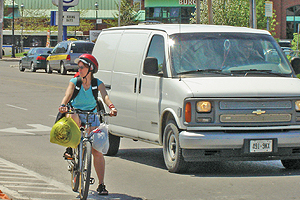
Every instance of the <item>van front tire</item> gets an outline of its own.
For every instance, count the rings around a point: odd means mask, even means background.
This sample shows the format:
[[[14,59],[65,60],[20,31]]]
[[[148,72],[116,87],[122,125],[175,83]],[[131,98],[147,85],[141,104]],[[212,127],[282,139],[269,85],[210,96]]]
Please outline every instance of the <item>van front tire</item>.
[[[120,137],[118,136],[112,135],[110,132],[109,135],[109,148],[106,154],[108,156],[114,156],[118,153],[120,142]]]
[[[174,120],[169,120],[164,130],[163,145],[163,153],[165,164],[168,170],[173,173],[181,173],[185,171],[186,170],[187,164],[184,160],[183,156],[182,155],[182,148],[180,148],[179,141],[179,131],[176,124]]]

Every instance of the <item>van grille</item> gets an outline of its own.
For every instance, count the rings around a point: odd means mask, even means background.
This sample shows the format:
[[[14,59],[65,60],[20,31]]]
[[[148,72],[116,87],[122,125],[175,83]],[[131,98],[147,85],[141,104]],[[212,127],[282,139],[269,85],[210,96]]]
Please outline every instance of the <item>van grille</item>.
[[[220,122],[228,122],[226,123],[233,122],[287,122],[291,121],[292,117],[292,115],[290,114],[265,114],[261,115],[251,114],[224,114],[220,115]]]

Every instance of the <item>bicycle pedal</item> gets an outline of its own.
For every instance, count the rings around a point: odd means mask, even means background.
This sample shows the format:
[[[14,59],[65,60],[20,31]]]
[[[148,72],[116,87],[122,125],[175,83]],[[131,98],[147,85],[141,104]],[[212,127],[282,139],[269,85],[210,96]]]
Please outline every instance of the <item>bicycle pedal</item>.
[[[90,184],[94,184],[95,183],[95,179],[91,177],[90,180]]]

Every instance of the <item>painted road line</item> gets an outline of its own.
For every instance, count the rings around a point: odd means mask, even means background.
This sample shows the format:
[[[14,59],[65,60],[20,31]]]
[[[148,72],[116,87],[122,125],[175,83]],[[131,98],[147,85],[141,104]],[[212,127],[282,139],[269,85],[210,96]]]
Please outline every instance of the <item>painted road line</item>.
[[[59,182],[49,178],[41,175],[33,171],[27,169],[23,167],[10,162],[4,159],[0,158],[0,188],[3,192],[9,196],[14,199],[26,200],[31,199],[74,199],[78,195],[72,191],[71,187]]]
[[[16,106],[8,104],[6,104],[7,106],[19,109],[24,110],[26,110],[27,112],[28,109]]]
[[[2,129],[0,129],[0,133],[1,132],[15,133],[24,134],[35,135],[35,132],[47,132],[51,131],[52,127],[47,126],[40,124],[26,124],[29,126],[34,127],[30,129],[19,129],[15,127],[8,128]]]

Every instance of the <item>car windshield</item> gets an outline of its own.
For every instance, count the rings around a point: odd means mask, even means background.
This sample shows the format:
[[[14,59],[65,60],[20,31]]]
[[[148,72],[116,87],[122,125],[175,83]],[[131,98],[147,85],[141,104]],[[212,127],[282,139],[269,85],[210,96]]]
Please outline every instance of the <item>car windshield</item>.
[[[94,45],[94,43],[87,43],[84,42],[80,43],[72,43],[71,45],[71,49],[72,53],[90,53],[91,55]]]
[[[170,36],[170,42],[169,40],[171,55],[172,73],[174,77],[181,76],[248,76],[291,76],[292,71],[287,59],[282,52],[280,47],[270,35],[238,33],[183,33]]]

